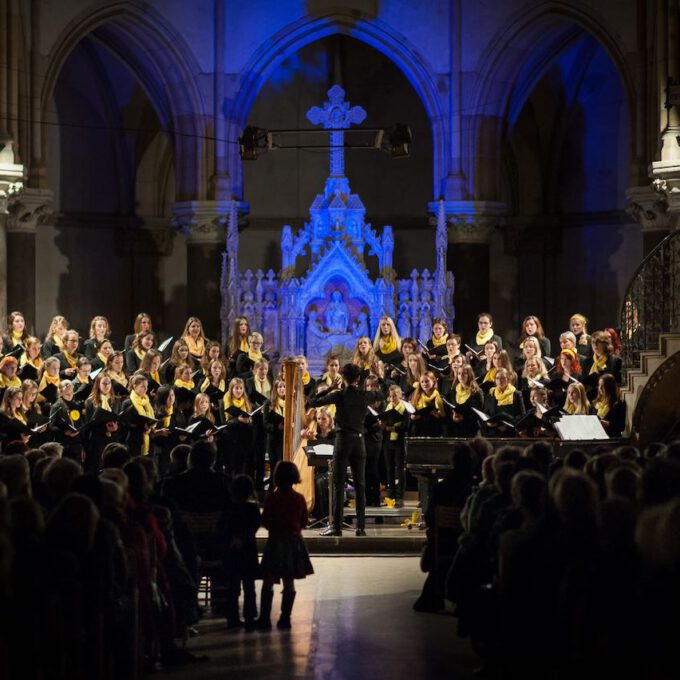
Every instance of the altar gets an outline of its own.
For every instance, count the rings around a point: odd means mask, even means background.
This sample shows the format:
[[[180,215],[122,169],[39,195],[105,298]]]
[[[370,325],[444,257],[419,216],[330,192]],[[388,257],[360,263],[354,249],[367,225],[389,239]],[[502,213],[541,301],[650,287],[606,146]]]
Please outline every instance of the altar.
[[[446,270],[447,233],[442,201],[437,221],[435,272],[412,270],[408,279],[399,279],[393,268],[394,235],[390,225],[379,231],[366,222],[366,210],[359,196],[351,192],[349,180],[345,175],[343,130],[363,122],[367,113],[359,106],[350,106],[341,87],[335,85],[328,91],[328,100],[320,107],[312,107],[307,113],[308,121],[329,130],[330,165],[323,192],[317,195],[310,206],[310,220],[295,233],[290,225],[283,226],[280,237],[282,265],[280,274],[247,271],[241,275],[238,269],[238,232],[235,214],[231,215],[227,227],[227,246],[223,255],[221,312],[223,339],[227,338],[235,318],[242,315],[248,317],[253,328],[262,330],[266,348],[279,351],[281,356],[306,354],[313,375],[321,371],[327,355],[338,355],[344,360],[350,357],[358,337],[367,336],[373,341],[381,316],[393,317],[401,337],[410,336],[425,342],[430,338],[432,318],[444,318],[451,325],[453,321],[453,274]],[[376,277],[371,279],[366,258],[374,258]],[[299,263],[302,256],[309,256],[309,266]]]

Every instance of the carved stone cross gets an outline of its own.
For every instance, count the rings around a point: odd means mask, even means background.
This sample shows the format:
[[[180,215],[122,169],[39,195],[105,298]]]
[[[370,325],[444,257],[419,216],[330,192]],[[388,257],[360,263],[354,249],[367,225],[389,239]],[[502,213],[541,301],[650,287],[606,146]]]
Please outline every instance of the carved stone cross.
[[[323,103],[322,107],[312,107],[307,113],[307,119],[314,125],[323,125],[324,128],[333,130],[330,134],[330,177],[340,178],[344,176],[344,133],[340,130],[349,128],[353,124],[363,123],[367,115],[365,110],[359,106],[350,107],[350,103],[345,101],[345,92],[339,85],[334,85],[328,92],[329,101]]]

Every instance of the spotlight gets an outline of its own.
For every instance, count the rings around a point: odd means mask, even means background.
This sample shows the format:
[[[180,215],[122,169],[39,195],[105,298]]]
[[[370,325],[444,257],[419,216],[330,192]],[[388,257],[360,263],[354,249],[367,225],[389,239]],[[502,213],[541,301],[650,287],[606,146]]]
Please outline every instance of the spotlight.
[[[240,149],[240,156],[243,161],[257,160],[259,156],[267,152],[271,147],[271,137],[267,130],[252,126],[247,126],[239,139]]]
[[[385,129],[381,142],[381,149],[390,154],[392,158],[404,158],[410,156],[410,150],[413,140],[413,136],[410,127],[404,124],[396,124],[393,126]]]

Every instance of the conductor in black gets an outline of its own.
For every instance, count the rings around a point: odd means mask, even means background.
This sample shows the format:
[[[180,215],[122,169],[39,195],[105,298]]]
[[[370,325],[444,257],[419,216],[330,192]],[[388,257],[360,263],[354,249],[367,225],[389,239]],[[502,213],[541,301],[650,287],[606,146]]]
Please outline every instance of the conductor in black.
[[[334,480],[334,502],[333,523],[320,534],[326,536],[342,536],[344,498],[344,488],[348,463],[351,469],[356,495],[356,536],[365,536],[365,474],[366,454],[364,434],[364,421],[368,406],[375,398],[375,392],[367,392],[359,387],[361,369],[357,365],[349,363],[343,366],[341,373],[344,383],[344,388],[333,388],[319,394],[309,402],[313,407],[334,404],[336,408],[336,435],[333,458]]]

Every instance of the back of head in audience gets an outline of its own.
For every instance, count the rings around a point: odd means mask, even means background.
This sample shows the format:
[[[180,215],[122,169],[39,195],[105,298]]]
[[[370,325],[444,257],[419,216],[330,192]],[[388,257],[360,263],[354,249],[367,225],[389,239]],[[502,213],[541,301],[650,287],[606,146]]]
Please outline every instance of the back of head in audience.
[[[236,476],[233,480],[231,488],[233,500],[236,502],[244,502],[254,497],[255,495],[255,490],[253,481],[250,476],[241,474]]]
[[[188,460],[188,465],[190,469],[205,470],[212,469],[214,465],[216,457],[216,451],[214,445],[206,440],[199,439],[192,445]]]
[[[191,446],[184,444],[180,444],[173,448],[170,453],[170,472],[174,475],[184,472],[188,467],[188,458],[191,450]]]
[[[23,455],[17,454],[13,454],[0,457],[0,480],[5,484],[8,498],[11,499],[20,496],[31,496],[30,468],[28,462]]]
[[[75,479],[82,474],[82,469],[80,465],[74,461],[66,458],[59,458],[51,461],[45,470],[42,479],[48,497],[51,503],[56,503],[70,491],[71,486]]]

